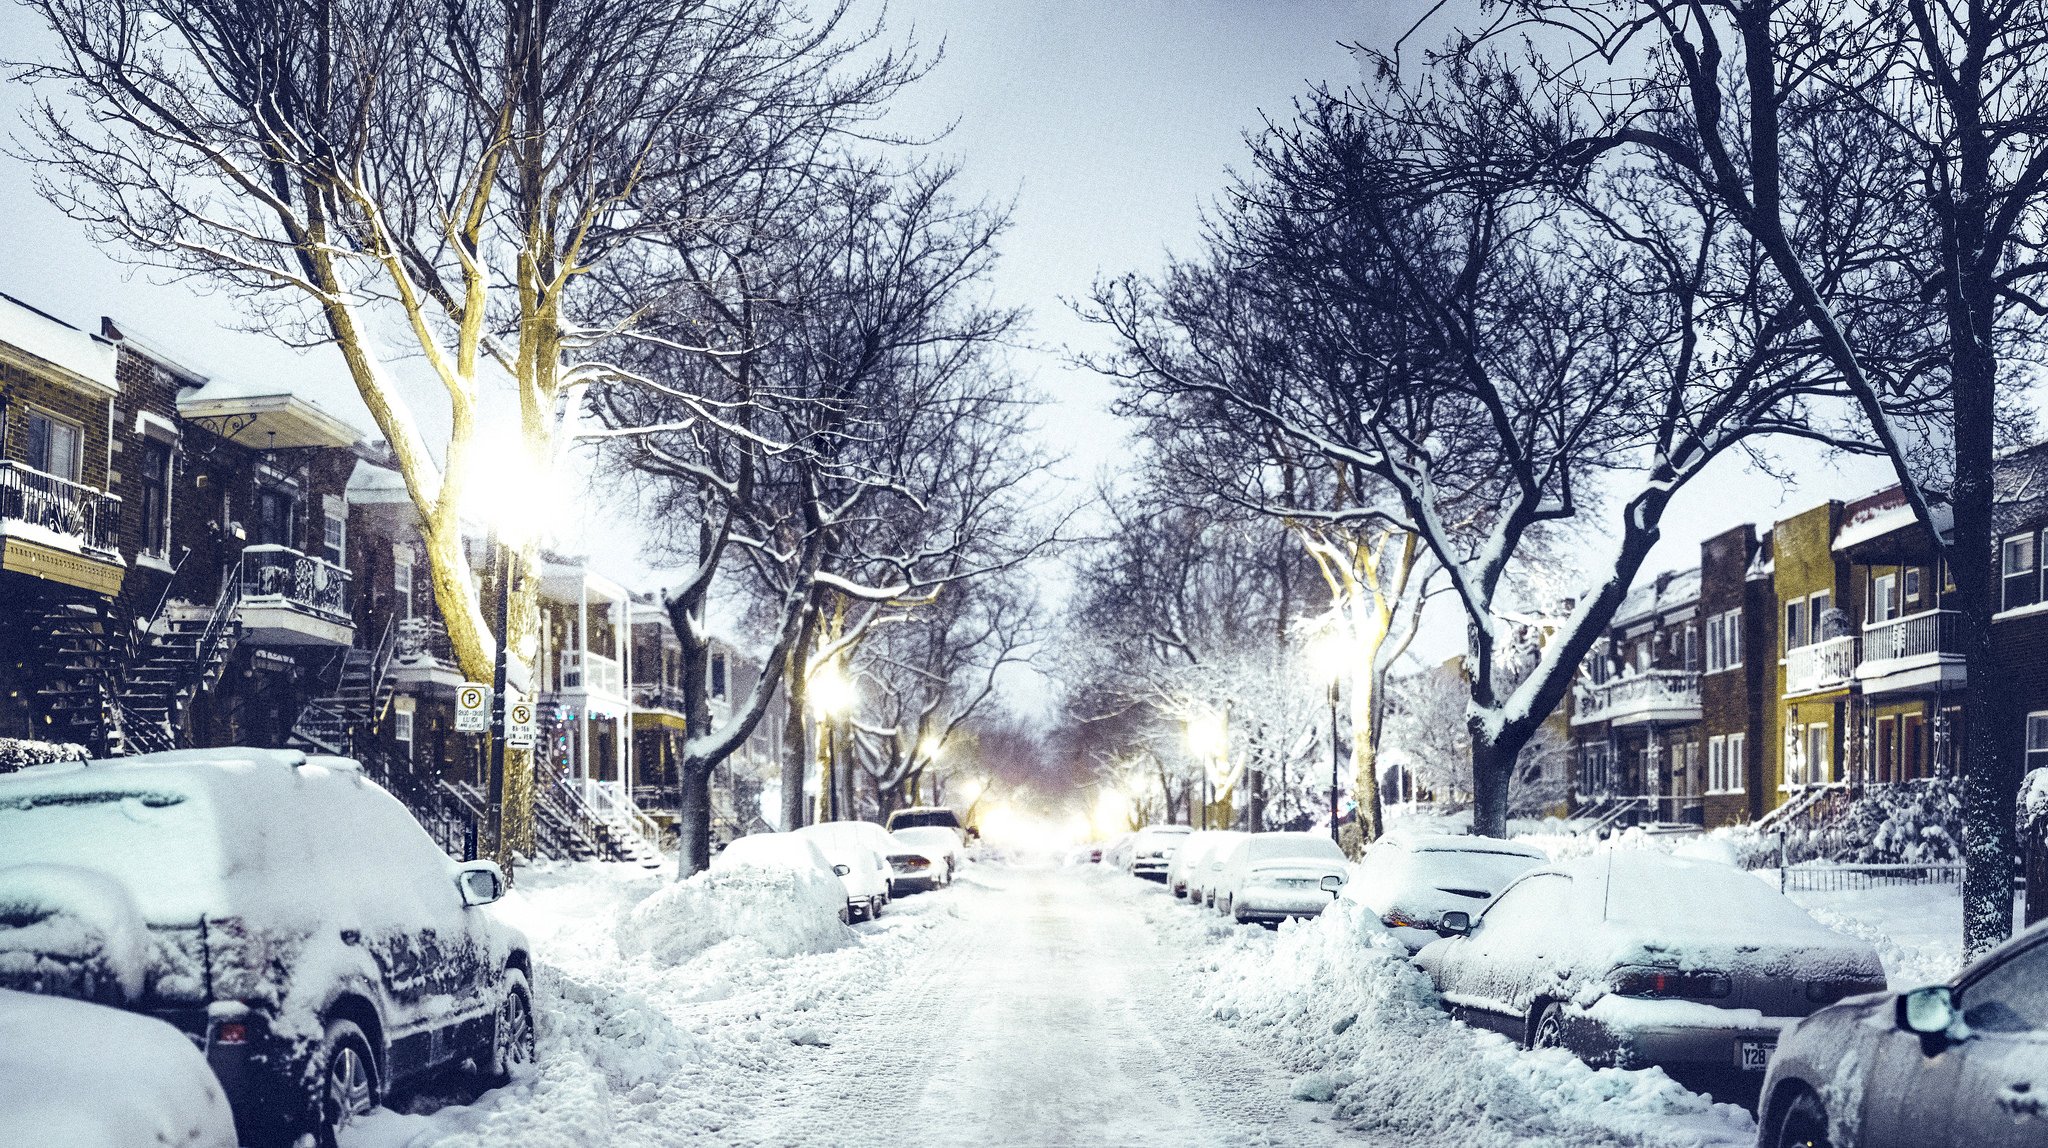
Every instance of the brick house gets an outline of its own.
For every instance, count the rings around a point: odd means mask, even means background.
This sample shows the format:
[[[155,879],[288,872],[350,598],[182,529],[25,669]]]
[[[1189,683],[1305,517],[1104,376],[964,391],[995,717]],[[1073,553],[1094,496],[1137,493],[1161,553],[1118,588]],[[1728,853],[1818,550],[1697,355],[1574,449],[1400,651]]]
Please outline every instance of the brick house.
[[[1577,791],[1582,815],[1613,816],[1622,822],[1700,820],[1704,815],[1704,763],[1701,756],[1700,615],[1701,570],[1665,572],[1628,594],[1591,658],[1574,693],[1571,722],[1577,750]]]

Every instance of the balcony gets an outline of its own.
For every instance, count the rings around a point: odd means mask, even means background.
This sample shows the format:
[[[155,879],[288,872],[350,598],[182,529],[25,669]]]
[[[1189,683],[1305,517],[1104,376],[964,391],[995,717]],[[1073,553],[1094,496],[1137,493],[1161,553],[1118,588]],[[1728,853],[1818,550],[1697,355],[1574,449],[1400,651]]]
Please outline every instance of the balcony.
[[[1787,650],[1784,661],[1784,694],[1788,696],[1821,692],[1846,686],[1857,676],[1857,642],[1853,636],[1844,636]]]
[[[451,692],[465,681],[444,624],[437,619],[411,618],[399,621],[389,673],[395,685],[415,691]]]
[[[1613,725],[1656,723],[1679,723],[1699,720],[1702,715],[1698,675],[1695,671],[1673,670],[1650,670],[1617,678],[1604,683],[1582,686],[1572,721],[1575,725],[1605,721]]]
[[[346,569],[282,545],[260,544],[244,548],[240,572],[241,615],[244,639],[263,646],[350,646],[355,630],[350,613],[352,574]]]
[[[660,684],[635,682],[631,688],[632,701],[637,709],[666,711],[678,714],[687,714],[687,705],[683,692],[679,687]]]
[[[119,591],[125,568],[117,555],[121,502],[120,497],[10,461],[0,461],[0,568],[110,596]]]
[[[620,663],[614,659],[591,651],[570,650],[562,653],[559,660],[560,688],[565,691],[580,691],[617,698],[624,698],[623,677]]]
[[[1862,641],[1862,656],[1856,672],[1866,694],[1935,689],[1961,688],[1965,683],[1963,660],[1956,637],[1957,613],[1949,610],[1928,611],[1865,626]]]

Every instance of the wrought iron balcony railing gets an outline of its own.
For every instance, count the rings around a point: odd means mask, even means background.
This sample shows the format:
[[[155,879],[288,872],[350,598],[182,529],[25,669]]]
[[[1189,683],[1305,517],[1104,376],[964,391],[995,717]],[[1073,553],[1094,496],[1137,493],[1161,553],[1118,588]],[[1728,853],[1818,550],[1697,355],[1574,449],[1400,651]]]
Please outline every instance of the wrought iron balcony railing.
[[[43,472],[16,461],[0,461],[0,520],[30,524],[76,544],[83,549],[111,554],[117,551],[121,501],[118,496]]]

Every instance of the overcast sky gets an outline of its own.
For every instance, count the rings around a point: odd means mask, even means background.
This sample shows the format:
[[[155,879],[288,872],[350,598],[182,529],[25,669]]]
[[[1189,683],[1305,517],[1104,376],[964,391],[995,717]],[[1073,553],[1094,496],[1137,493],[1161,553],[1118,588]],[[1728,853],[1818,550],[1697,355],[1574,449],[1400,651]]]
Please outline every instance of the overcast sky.
[[[965,188],[1015,207],[995,287],[1000,301],[1032,309],[1032,344],[1017,361],[1054,403],[1044,420],[1048,443],[1068,457],[1061,473],[1077,487],[1118,457],[1121,440],[1104,383],[1065,362],[1067,352],[1101,350],[1100,334],[1076,319],[1062,300],[1082,296],[1099,275],[1157,268],[1166,250],[1191,248],[1201,208],[1220,193],[1262,111],[1284,117],[1291,100],[1313,82],[1351,83],[1360,73],[1344,42],[1389,43],[1429,5],[1408,0],[1025,0],[898,0],[890,19],[930,49],[944,45],[944,61],[899,105],[897,126],[922,131],[953,125],[935,150],[960,163]],[[91,330],[103,313],[124,319],[200,367],[238,378],[267,374],[285,378],[368,430],[371,426],[331,351],[302,356],[259,336],[234,332],[235,301],[181,284],[159,284],[95,249],[80,228],[37,198],[22,165],[0,160],[0,290]],[[1825,462],[1793,458],[1807,480],[1787,490],[1730,460],[1683,495],[1650,570],[1693,564],[1699,539],[1744,520],[1768,521],[1827,497],[1853,497],[1885,482],[1881,467]],[[637,588],[659,585],[660,573],[642,567],[628,532],[595,530],[582,542],[601,564]],[[0,45],[10,58],[35,54],[48,40],[23,9],[0,6]],[[11,126],[24,106],[18,84],[0,85],[0,116]],[[1453,651],[1457,627],[1440,625],[1427,646],[1432,657]]]

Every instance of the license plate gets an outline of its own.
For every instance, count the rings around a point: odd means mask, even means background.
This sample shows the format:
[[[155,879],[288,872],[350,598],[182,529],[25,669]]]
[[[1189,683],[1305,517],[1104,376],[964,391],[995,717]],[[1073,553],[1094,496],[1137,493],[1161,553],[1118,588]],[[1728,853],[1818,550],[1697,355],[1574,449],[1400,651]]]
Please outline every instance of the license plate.
[[[1739,1068],[1746,1071],[1762,1072],[1767,1068],[1769,1061],[1775,1050],[1775,1042],[1749,1041],[1738,1041],[1737,1058]]]

